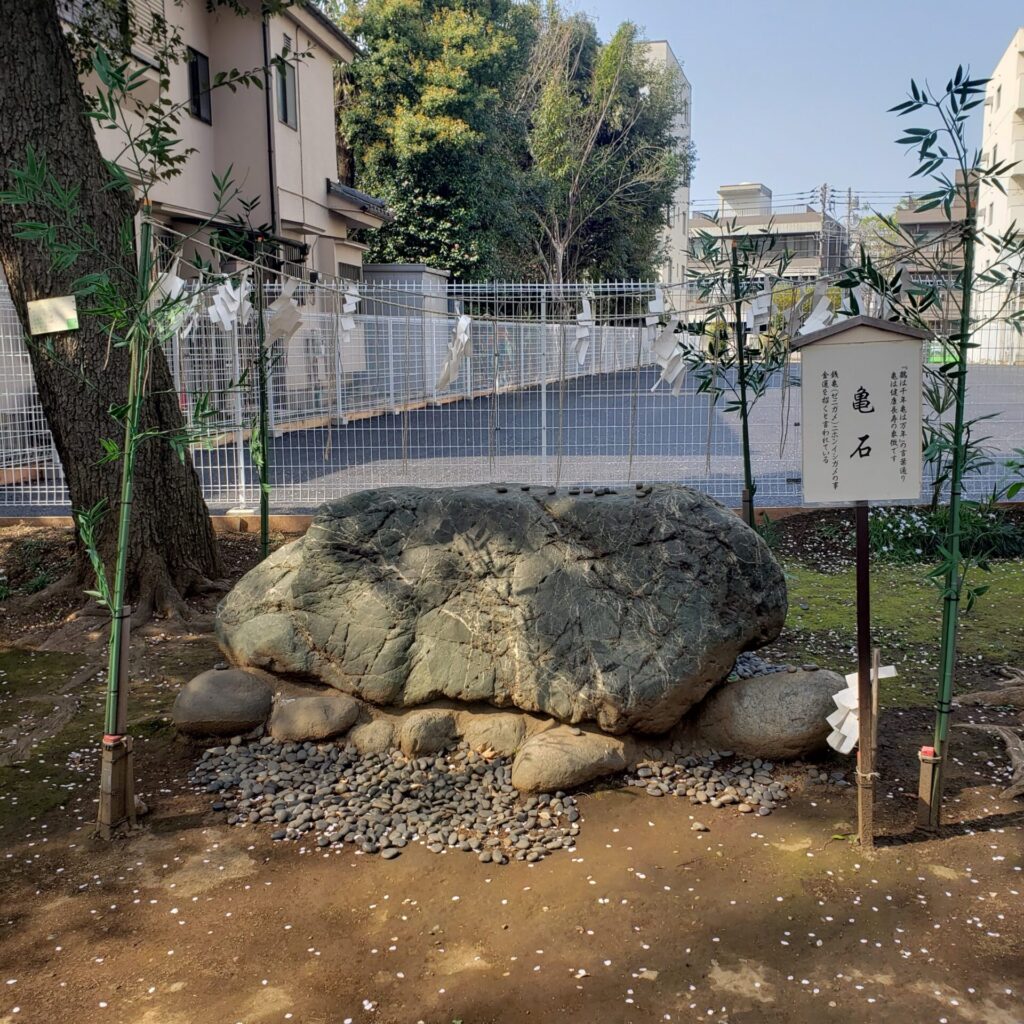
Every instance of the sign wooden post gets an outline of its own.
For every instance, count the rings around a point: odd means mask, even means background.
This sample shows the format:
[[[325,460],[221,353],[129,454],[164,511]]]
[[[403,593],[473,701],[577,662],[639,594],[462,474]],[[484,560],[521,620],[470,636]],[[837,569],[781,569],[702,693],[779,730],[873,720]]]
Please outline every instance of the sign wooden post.
[[[874,785],[872,706],[872,676],[870,670],[870,581],[869,505],[867,501],[857,501],[856,506],[856,584],[858,679],[858,766],[856,775],[858,798],[858,837],[861,845],[871,847],[874,841],[873,820]]]
[[[790,345],[801,357],[802,480],[805,503],[855,505],[856,513],[857,644],[858,658],[858,833],[862,845],[873,846],[873,816],[877,683],[871,668],[869,503],[874,500],[918,500],[921,492],[921,444],[923,345],[927,332],[861,315],[794,339]]]

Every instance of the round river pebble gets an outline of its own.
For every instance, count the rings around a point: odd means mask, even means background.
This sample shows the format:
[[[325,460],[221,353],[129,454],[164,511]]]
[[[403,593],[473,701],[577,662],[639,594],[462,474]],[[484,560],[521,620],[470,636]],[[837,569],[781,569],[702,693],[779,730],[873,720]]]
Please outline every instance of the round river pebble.
[[[719,808],[733,805],[742,813],[768,814],[789,797],[789,791],[786,783],[774,777],[775,764],[758,758],[752,760],[735,758],[731,751],[715,751],[702,755],[675,753],[671,751],[659,751],[656,756],[649,757],[624,776],[624,784],[643,789],[651,796],[673,795],[688,798],[691,804]]]
[[[324,849],[350,843],[364,852],[394,859],[409,842],[418,842],[434,853],[457,850],[475,854],[481,863],[505,864],[512,859],[533,863],[560,849],[573,850],[581,822],[575,798],[562,792],[523,797],[511,785],[511,761],[505,758],[485,758],[463,744],[433,756],[409,757],[398,751],[361,755],[348,743],[279,742],[269,736],[246,742],[237,737],[228,744],[209,748],[189,777],[192,784],[215,796],[211,809],[227,814],[228,825],[271,825],[273,840],[304,840]],[[761,759],[737,760],[729,750],[687,755],[675,744],[672,750],[654,750],[621,780],[653,797],[673,795],[710,808],[734,807],[742,813],[768,814],[790,796],[786,783],[773,777],[774,765]],[[794,670],[794,666],[774,665],[748,651],[737,658],[730,679]],[[822,774],[821,782],[844,784],[842,773]]]
[[[482,863],[504,864],[513,859],[534,863],[557,850],[573,850],[580,827],[575,798],[562,792],[521,797],[511,784],[511,762],[503,758],[486,759],[463,744],[434,756],[408,757],[397,750],[360,756],[351,745],[283,742],[265,738],[209,748],[190,776],[190,782],[215,797],[213,808],[227,814],[228,825],[270,825],[272,839],[308,841],[323,849],[349,843],[364,852],[394,858],[409,843],[418,842],[434,853],[458,850],[475,854]]]

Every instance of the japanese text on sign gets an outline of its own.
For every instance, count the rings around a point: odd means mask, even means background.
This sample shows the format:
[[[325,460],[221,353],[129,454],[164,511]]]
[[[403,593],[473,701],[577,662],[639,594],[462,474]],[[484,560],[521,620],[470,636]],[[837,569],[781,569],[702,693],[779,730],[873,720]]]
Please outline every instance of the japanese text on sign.
[[[800,351],[803,370],[803,469],[804,497],[807,502],[843,503],[860,500],[913,499],[920,497],[921,377],[921,343],[915,339],[842,341],[841,336],[808,346]]]

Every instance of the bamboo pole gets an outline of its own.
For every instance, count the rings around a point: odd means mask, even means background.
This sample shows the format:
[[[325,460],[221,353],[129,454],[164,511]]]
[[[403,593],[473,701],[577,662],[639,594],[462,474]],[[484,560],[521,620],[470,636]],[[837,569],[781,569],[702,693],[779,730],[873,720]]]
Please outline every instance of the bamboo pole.
[[[858,836],[861,846],[872,847],[874,840],[874,826],[873,822],[874,794],[873,786],[874,770],[873,682],[871,669],[870,628],[870,583],[869,506],[867,501],[858,501],[856,505],[856,552],[858,683],[858,718],[859,732],[856,776],[858,791]]]
[[[130,363],[125,415],[121,473],[121,490],[118,514],[117,552],[110,598],[111,623],[103,738],[101,750],[100,790],[97,821],[100,836],[107,841],[123,822],[133,824],[135,819],[132,739],[127,734],[128,617],[130,610],[126,604],[127,559],[130,537],[135,460],[150,344],[150,325],[147,311],[152,270],[152,227],[147,216],[141,223],[135,315],[127,336]]]
[[[737,246],[734,239],[731,244],[731,257],[735,323],[735,330],[738,365],[738,380],[740,391],[740,406],[744,475],[744,486],[742,494],[743,517],[750,528],[755,526],[753,501],[756,488],[753,478],[751,463],[748,416],[746,359],[744,326],[742,320],[742,311]]]
[[[148,298],[149,281],[151,274],[151,224],[144,217],[141,227],[137,300],[138,308],[134,323],[128,335],[130,361],[121,470],[121,494],[118,515],[117,552],[112,590],[111,629],[108,656],[108,680],[105,713],[105,730],[108,735],[117,735],[122,663],[121,646],[133,493],[135,451],[142,404],[143,381],[145,377],[149,324],[144,312]]]
[[[258,356],[257,360],[260,455],[257,467],[259,479],[260,537],[261,558],[266,559],[269,554],[270,441],[268,389],[268,356],[266,340],[265,306],[262,241],[260,244],[255,269]]]
[[[961,558],[960,520],[965,456],[964,429],[968,356],[971,332],[971,303],[974,272],[975,213],[971,191],[969,186],[965,190],[964,253],[964,267],[961,282],[961,302],[959,335],[957,348],[956,393],[950,492],[949,524],[947,529],[946,546],[948,561],[945,576],[941,633],[940,669],[934,735],[934,755],[937,761],[932,777],[927,819],[928,828],[937,829],[941,823],[942,804],[954,673],[961,584],[960,572]]]

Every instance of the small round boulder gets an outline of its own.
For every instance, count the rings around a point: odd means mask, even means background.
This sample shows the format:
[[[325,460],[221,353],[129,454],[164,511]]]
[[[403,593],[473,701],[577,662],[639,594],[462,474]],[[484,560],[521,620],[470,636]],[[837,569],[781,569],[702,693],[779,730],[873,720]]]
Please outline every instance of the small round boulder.
[[[269,733],[274,739],[284,742],[309,741],[317,742],[335,737],[347,731],[357,719],[360,709],[359,702],[345,694],[326,694],[279,700],[275,706],[269,722]]]
[[[514,755],[526,738],[528,718],[522,714],[480,709],[460,713],[458,723],[459,731],[472,750],[480,752],[491,751],[499,756],[510,757]]]
[[[520,748],[513,763],[511,778],[512,786],[522,793],[549,792],[572,789],[600,777],[622,771],[629,765],[633,751],[633,744],[629,737],[617,737],[590,730],[584,731],[559,726],[533,735]]]
[[[348,739],[356,748],[360,755],[383,753],[396,745],[395,730],[392,722],[382,719],[375,719],[355,726],[349,734]]]
[[[400,735],[400,747],[407,756],[417,756],[436,753],[444,748],[456,738],[455,717],[452,711],[431,709],[409,713],[402,724]]]
[[[824,748],[831,728],[825,718],[837,708],[831,698],[846,687],[845,679],[836,673],[820,669],[815,671],[796,671],[761,675],[722,684],[687,717],[686,724],[703,743],[773,760],[783,760],[806,756]]]
[[[172,708],[172,720],[176,728],[186,734],[200,736],[232,736],[247,732],[265,722],[271,711],[273,692],[268,684],[253,674],[239,669],[209,670],[196,676],[180,690]]]

